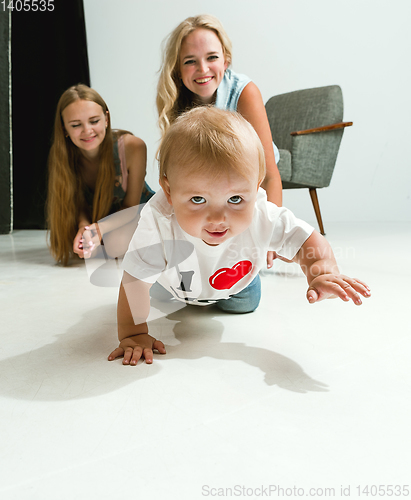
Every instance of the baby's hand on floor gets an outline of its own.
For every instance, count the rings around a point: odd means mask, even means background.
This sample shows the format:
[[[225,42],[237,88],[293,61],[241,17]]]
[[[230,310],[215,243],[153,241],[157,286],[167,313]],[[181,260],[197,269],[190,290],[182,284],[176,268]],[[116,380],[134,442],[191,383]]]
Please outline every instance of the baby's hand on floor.
[[[140,334],[123,339],[120,343],[119,347],[117,348],[109,355],[108,360],[111,361],[119,357],[123,357],[123,365],[130,365],[135,366],[142,356],[148,365],[153,362],[153,350],[157,350],[160,354],[166,354],[165,346],[162,342],[147,334]]]
[[[345,301],[352,300],[357,306],[362,304],[360,294],[365,297],[371,296],[370,288],[362,281],[342,275],[332,274],[325,274],[314,278],[311,282],[307,292],[307,298],[310,303],[314,303],[325,299],[338,297]]]

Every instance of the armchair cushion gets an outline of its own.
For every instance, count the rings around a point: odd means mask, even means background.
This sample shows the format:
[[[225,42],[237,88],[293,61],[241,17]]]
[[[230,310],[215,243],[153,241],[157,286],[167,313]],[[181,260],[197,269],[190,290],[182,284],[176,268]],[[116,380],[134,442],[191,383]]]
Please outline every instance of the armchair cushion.
[[[292,176],[291,155],[290,151],[282,149],[279,150],[280,154],[280,159],[277,166],[279,170],[282,181],[291,181]]]
[[[332,176],[338,152],[344,129],[318,133],[310,135],[292,136],[292,171],[291,182],[312,187],[320,188],[329,186]]]

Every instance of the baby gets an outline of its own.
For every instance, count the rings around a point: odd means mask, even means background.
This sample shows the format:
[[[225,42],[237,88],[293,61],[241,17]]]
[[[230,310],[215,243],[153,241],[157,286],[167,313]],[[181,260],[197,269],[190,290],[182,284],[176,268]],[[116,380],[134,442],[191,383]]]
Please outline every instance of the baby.
[[[254,129],[241,115],[211,107],[198,107],[180,116],[170,127],[161,144],[159,151],[161,190],[148,202],[141,214],[141,218],[123,262],[124,273],[118,299],[118,337],[121,344],[109,356],[109,361],[123,356],[123,364],[135,365],[142,356],[148,364],[153,362],[153,349],[165,354],[164,344],[149,335],[147,321],[150,310],[150,288],[153,284],[171,299],[198,306],[214,304],[223,311],[233,313],[247,313],[257,309],[261,294],[259,271],[265,264],[267,250],[275,251],[279,258],[298,263],[307,277],[308,285],[307,298],[310,304],[333,296],[361,305],[361,296],[371,296],[369,287],[363,282],[340,274],[331,248],[326,239],[306,223],[298,219],[287,208],[280,208],[267,200],[265,193],[260,187],[265,175],[265,163],[263,147]]]

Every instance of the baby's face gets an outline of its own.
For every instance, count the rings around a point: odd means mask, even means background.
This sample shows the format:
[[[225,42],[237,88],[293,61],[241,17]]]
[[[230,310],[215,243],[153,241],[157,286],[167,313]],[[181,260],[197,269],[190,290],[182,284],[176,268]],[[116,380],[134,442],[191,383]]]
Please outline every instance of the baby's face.
[[[251,174],[248,180],[234,172],[226,174],[220,174],[216,177],[200,173],[188,173],[186,169],[174,168],[162,182],[162,186],[169,203],[173,206],[175,215],[178,223],[183,230],[190,235],[201,239],[208,245],[217,245],[241,233],[249,227],[252,221],[257,193],[259,185],[257,172]]]

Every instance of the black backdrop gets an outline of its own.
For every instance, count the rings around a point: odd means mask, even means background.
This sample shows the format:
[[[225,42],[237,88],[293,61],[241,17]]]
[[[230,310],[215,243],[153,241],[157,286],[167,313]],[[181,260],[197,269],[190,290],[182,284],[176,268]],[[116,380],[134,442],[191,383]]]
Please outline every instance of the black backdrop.
[[[65,89],[79,82],[90,85],[83,0],[55,0],[53,12],[12,12],[11,42],[12,58],[12,120],[13,142],[13,185],[14,229],[41,229],[45,227],[45,208],[47,176],[47,160],[51,141],[55,110],[59,97]]]

